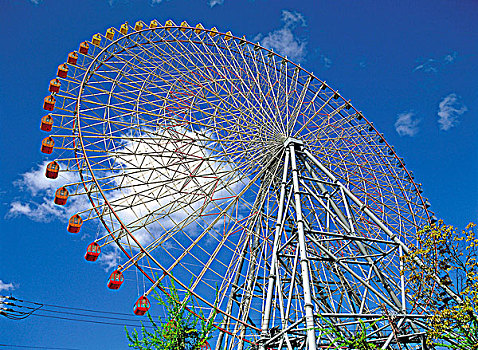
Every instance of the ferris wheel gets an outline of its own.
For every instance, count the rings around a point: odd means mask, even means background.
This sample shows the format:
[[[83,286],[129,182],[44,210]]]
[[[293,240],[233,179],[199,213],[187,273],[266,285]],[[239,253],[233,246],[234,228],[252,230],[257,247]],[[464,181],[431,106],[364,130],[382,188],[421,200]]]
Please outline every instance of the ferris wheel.
[[[332,345],[340,338],[366,332],[368,340],[382,348],[418,347],[427,305],[412,299],[400,259],[416,241],[417,229],[436,220],[411,173],[384,138],[367,119],[327,83],[282,56],[230,33],[167,20],[164,26],[154,19],[150,24],[121,25],[80,44],[79,50],[69,54],[66,63],[59,66],[57,77],[50,82],[49,95],[44,100],[44,109],[50,112],[41,120],[41,129],[49,133],[42,142],[42,152],[52,155],[44,175],[53,180],[66,173],[71,181],[59,187],[54,198],[56,205],[67,205],[70,198],[88,198],[89,204],[69,219],[68,231],[76,235],[87,222],[100,222],[103,228],[86,250],[85,260],[94,261],[107,249],[119,249],[124,257],[109,279],[108,288],[119,289],[127,271],[138,269],[146,279],[145,287],[134,307],[134,314],[144,315],[151,305],[147,297],[168,276],[192,294],[220,329],[215,349],[243,349],[246,345],[263,349],[315,349]]]

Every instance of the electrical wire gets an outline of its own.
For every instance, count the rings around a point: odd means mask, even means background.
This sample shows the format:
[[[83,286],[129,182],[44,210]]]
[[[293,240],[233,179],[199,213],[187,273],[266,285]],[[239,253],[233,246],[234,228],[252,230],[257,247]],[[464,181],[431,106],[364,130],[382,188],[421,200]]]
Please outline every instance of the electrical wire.
[[[146,328],[154,328],[153,326],[141,324],[142,325],[136,325],[120,323],[106,322],[101,321],[87,320],[75,318],[62,317],[62,316],[47,315],[39,314],[36,313],[31,315],[41,317],[58,319],[78,322],[91,323],[97,324],[112,325],[126,327],[124,326],[131,327],[140,328],[144,326]]]
[[[95,313],[106,314],[117,315],[121,315],[131,317],[135,317],[135,316],[127,313],[121,312],[117,312],[102,310],[94,310],[76,307],[66,306],[61,305],[49,304],[40,303],[33,301],[18,299],[11,297],[6,297],[0,296],[0,299],[3,298],[22,302],[32,304],[45,306],[63,309],[82,311]],[[153,318],[158,316],[152,316]],[[0,300],[0,304],[2,303]]]
[[[0,316],[4,316],[13,320],[20,320],[32,316],[78,322],[98,324],[115,326],[139,328],[143,327],[151,329],[156,328],[152,325],[146,324],[136,324],[129,323],[138,321],[137,317],[131,314],[102,310],[96,310],[60,305],[39,303],[39,302],[18,299],[12,296],[0,296],[0,306],[4,305],[14,307],[10,308],[0,307]],[[123,316],[136,318],[135,320],[131,319],[118,317],[108,316],[107,315]],[[150,316],[154,319],[164,320],[164,317],[156,316]],[[101,318],[103,321],[88,319],[89,318]],[[20,311],[12,308],[24,309],[29,311]],[[66,310],[80,311],[76,312],[64,311]],[[122,323],[114,322],[115,321],[123,321]],[[6,345],[0,344],[0,346],[8,346]],[[14,302],[4,300],[13,300]],[[43,313],[54,313],[52,314],[45,314]],[[62,316],[65,315],[70,317]]]
[[[59,319],[73,321],[100,324],[121,326],[155,328],[151,325],[137,324],[137,319],[133,320],[133,319],[108,316],[109,315],[117,315],[131,317],[136,317],[134,315],[109,311],[99,310],[95,310],[49,304],[45,304],[32,301],[23,300],[12,297],[4,297],[0,296],[0,299],[6,299],[14,301],[18,303],[0,301],[0,305],[11,306],[8,308],[0,307],[0,315],[13,320],[19,320],[24,319],[30,316]],[[92,320],[87,318],[99,318],[106,321]],[[82,311],[84,313],[65,311],[68,310]],[[154,318],[162,318],[157,316],[151,316]],[[123,321],[122,323],[114,322],[115,321]],[[23,309],[26,311],[16,310],[18,309]],[[44,313],[54,313],[52,314],[46,314]],[[103,315],[96,315],[99,313]],[[112,322],[105,322],[107,321],[114,321]],[[66,315],[70,317],[62,316]]]
[[[20,348],[39,349],[60,350],[81,350],[77,348],[53,347],[46,347],[40,346],[24,345],[4,344],[0,344],[0,347],[16,348]]]

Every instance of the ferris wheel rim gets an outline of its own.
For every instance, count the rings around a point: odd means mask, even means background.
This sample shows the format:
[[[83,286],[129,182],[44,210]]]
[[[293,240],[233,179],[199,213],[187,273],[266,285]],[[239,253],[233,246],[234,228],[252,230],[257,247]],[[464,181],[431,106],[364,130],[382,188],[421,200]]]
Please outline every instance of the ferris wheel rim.
[[[189,288],[182,281],[162,267],[150,253],[147,246],[143,246],[136,238],[134,234],[120,216],[104,191],[95,173],[96,169],[91,165],[82,133],[81,110],[82,95],[85,87],[91,77],[95,74],[96,70],[104,64],[107,59],[102,61],[100,57],[112,46],[127,37],[129,38],[139,33],[154,32],[155,30],[166,29],[166,25],[154,29],[146,28],[139,31],[134,31],[122,37],[116,39],[101,49],[99,53],[95,54],[92,60],[84,74],[81,84],[80,91],[76,100],[75,113],[76,125],[78,134],[74,138],[74,142],[79,141],[81,148],[81,156],[77,152],[75,144],[75,156],[82,183],[92,206],[104,226],[113,237],[114,228],[109,228],[108,224],[100,214],[101,207],[107,206],[114,217],[119,224],[121,229],[136,243],[142,253],[146,255],[160,267],[164,273],[180,284],[184,288]],[[430,222],[431,218],[430,213],[426,207],[424,199],[418,189],[418,185],[412,178],[411,174],[405,166],[401,158],[399,158],[395,151],[371,123],[350,102],[345,100],[339,93],[314,75],[285,57],[273,52],[273,51],[263,47],[259,43],[255,44],[243,38],[232,36],[232,40],[239,41],[244,41],[245,44],[278,57],[294,66],[299,71],[303,72],[310,77],[320,82],[326,88],[328,88],[346,104],[352,108],[356,115],[359,115],[365,120],[370,132],[372,128],[376,136],[382,137],[385,144],[393,154],[393,159],[399,162],[403,170],[409,178],[415,190],[415,194],[419,199],[426,215],[427,221]],[[94,183],[96,189],[103,199],[103,205],[98,205],[95,201],[83,175],[83,171],[79,165],[80,160],[85,162],[87,168],[87,172],[92,177],[89,181]],[[154,285],[157,281],[143,270],[139,264],[134,264]],[[261,330],[249,323],[236,318],[235,321],[257,331]],[[214,306],[195,291],[191,291],[193,295],[212,307]],[[193,42],[203,45],[202,39],[198,37],[194,42],[191,38],[182,40],[182,42]],[[117,240],[116,244],[129,259],[132,257]],[[233,315],[227,313],[220,308],[216,308],[217,311],[234,319]],[[408,200],[407,204],[410,211],[412,211],[412,205],[417,205]],[[179,29],[184,27],[174,25],[167,28],[171,29]],[[225,36],[229,34],[215,31],[215,35],[220,35]],[[188,27],[186,29],[191,31],[193,36],[195,27]],[[371,148],[377,152],[377,144],[374,143]],[[109,99],[113,95],[114,85],[111,89]],[[212,30],[204,29],[202,30],[207,33],[212,33]],[[400,190],[404,194],[405,188],[400,186]],[[415,217],[413,215],[413,225],[416,227]],[[136,111],[139,112],[139,104],[136,104]],[[147,83],[147,79],[143,79],[143,85]],[[329,106],[335,111],[338,107]],[[390,186],[392,186],[391,180],[387,177]],[[137,43],[134,39],[130,41]],[[377,190],[381,191],[384,189],[380,188]],[[396,215],[401,216],[400,212]],[[139,101],[140,95],[137,96]],[[152,75],[152,71],[148,74]],[[356,160],[355,155],[352,156]]]

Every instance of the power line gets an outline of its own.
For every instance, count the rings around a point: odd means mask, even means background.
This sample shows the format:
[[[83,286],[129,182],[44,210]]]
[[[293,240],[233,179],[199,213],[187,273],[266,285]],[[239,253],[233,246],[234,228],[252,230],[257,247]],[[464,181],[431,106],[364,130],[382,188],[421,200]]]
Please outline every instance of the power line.
[[[8,309],[4,307],[0,308],[0,315],[13,320],[17,320],[24,319],[30,316],[34,316],[72,321],[119,326],[125,326],[139,328],[139,327],[154,328],[153,326],[140,324],[136,323],[139,319],[124,318],[108,316],[108,315],[118,315],[131,317],[135,317],[134,315],[107,311],[94,310],[49,304],[44,304],[32,301],[21,300],[14,297],[0,297],[0,305],[9,306]],[[86,318],[100,318],[105,320],[122,321],[122,323],[101,321],[97,320],[85,319]],[[67,310],[73,310],[82,311],[83,313],[64,311]],[[46,312],[55,314],[57,315],[43,314]],[[72,317],[59,316],[61,315],[68,315]],[[1,299],[5,299],[13,301],[6,301]],[[25,311],[21,311],[21,309],[25,309]],[[53,310],[48,308],[54,308]],[[98,315],[99,313],[103,315]]]
[[[40,303],[32,301],[16,299],[14,298],[10,300],[12,300],[44,306],[57,308],[61,309],[65,309],[81,311],[95,313],[118,315],[120,315],[130,317],[137,317],[137,316],[127,313],[122,313],[109,311],[101,310],[96,310],[81,308],[65,306],[50,304]],[[153,316],[152,314],[153,319],[158,318],[162,318],[159,316]],[[0,296],[0,300],[2,298],[12,298],[10,297],[4,297]],[[22,306],[27,308],[29,307],[27,306]],[[0,303],[1,305],[1,300]]]
[[[0,344],[0,347],[19,348],[39,349],[60,350],[81,350],[77,348],[53,347],[44,347],[40,346],[22,345],[4,344]]]
[[[32,316],[35,316],[47,318],[52,318],[57,319],[74,321],[78,322],[91,323],[99,324],[112,325],[120,326],[124,327],[125,326],[138,328],[143,326],[147,328],[154,328],[153,326],[145,325],[135,325],[119,323],[106,322],[100,321],[88,320],[80,319],[70,318],[59,316],[50,315],[46,315],[34,313]]]

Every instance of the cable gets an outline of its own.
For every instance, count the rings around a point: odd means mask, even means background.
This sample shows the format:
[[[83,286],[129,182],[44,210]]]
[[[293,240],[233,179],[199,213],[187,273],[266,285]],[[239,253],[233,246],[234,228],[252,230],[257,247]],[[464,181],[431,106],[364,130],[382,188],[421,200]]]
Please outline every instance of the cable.
[[[63,311],[58,311],[46,309],[43,309],[40,311],[54,313],[58,313],[75,316],[91,317],[105,319],[112,320],[125,321],[127,322],[134,321],[136,320],[133,320],[121,318],[106,316],[88,315],[79,313],[75,313]],[[135,317],[137,316],[132,316]]]
[[[94,310],[56,305],[52,304],[44,304],[32,301],[23,300],[12,297],[4,297],[0,296],[1,302],[0,300],[0,305],[6,305],[11,307],[9,308],[0,308],[0,315],[1,315],[13,320],[17,320],[24,319],[32,315],[40,317],[90,323],[133,327],[138,328],[142,327],[151,328],[154,326],[141,324],[132,324],[128,322],[138,321],[131,319],[107,316],[105,314],[128,316],[129,317],[136,317],[130,314],[107,311]],[[124,323],[97,321],[97,320],[82,319],[89,317],[99,318],[109,320],[123,321]],[[51,315],[35,312],[40,309],[43,312],[68,315],[78,317],[66,317],[55,315]],[[65,310],[75,310],[90,313],[100,313],[104,315],[89,314],[64,311]],[[13,308],[28,309],[26,312],[13,309]],[[5,301],[5,299],[15,301],[16,303]],[[47,307],[59,309],[60,310],[50,309]],[[28,304],[34,305],[36,307],[29,306]],[[27,305],[19,305],[23,303]]]
[[[60,350],[81,350],[77,348],[73,348],[55,347],[49,347],[35,346],[27,345],[29,346],[23,345],[4,344],[0,344],[0,347],[11,347],[20,348],[39,349]]]
[[[117,315],[121,315],[131,317],[135,317],[134,315],[127,313],[121,313],[109,311],[95,310],[80,308],[64,306],[57,305],[51,304],[38,303],[36,302],[23,300],[15,299],[11,299],[13,300],[17,300],[22,302],[45,306],[50,307],[73,310],[88,312],[95,313],[108,314]],[[162,318],[159,316],[151,316],[154,318]],[[23,306],[26,307],[28,306]]]
[[[58,316],[49,315],[35,314],[37,313],[31,315],[35,316],[47,318],[52,318],[79,322],[92,323],[99,324],[112,325],[132,327],[139,328],[137,327],[153,328],[155,327],[148,325],[135,325],[119,323],[106,322],[89,320],[77,319]]]

